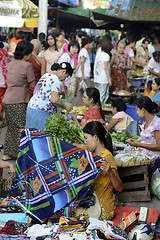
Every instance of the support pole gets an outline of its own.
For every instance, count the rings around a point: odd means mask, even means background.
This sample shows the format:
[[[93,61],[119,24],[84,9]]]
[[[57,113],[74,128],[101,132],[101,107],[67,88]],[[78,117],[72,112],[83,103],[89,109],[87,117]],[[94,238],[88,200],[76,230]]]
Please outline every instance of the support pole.
[[[38,30],[38,34],[42,32],[46,34],[47,34],[47,26],[48,10],[48,0],[39,0],[39,19]]]

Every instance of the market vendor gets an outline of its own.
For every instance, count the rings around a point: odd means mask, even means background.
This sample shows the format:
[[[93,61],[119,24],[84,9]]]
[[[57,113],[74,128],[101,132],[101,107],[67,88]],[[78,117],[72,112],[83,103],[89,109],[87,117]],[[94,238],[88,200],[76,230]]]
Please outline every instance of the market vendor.
[[[147,47],[149,43],[148,39],[147,38],[142,41],[142,45],[137,49],[136,58],[137,60],[142,62],[143,66],[144,64],[145,66],[148,61],[149,57],[148,53],[148,49]]]
[[[149,73],[156,77],[160,77],[160,53],[159,51],[155,51],[153,54],[153,56],[149,61],[148,65],[148,69]]]
[[[144,96],[143,96],[136,99],[136,107],[137,113],[141,119],[145,119],[141,126],[141,129],[140,140],[132,139],[127,140],[128,143],[132,146],[136,147],[140,147],[142,151],[156,159],[153,166],[151,171],[154,171],[155,168],[160,167],[160,158],[159,160],[160,152],[160,118],[155,115],[158,111],[159,110],[158,105],[154,102],[148,97]]]
[[[44,131],[46,120],[49,118],[50,114],[53,114],[57,112],[57,107],[59,107],[67,110],[68,111],[72,110],[73,107],[71,103],[66,103],[62,102],[60,96],[62,93],[62,81],[64,81],[69,75],[71,76],[73,72],[73,70],[70,64],[71,63],[63,62],[61,64],[55,63],[52,66],[50,72],[47,73],[42,76],[36,85],[33,95],[28,104],[27,110],[26,121],[26,128],[36,128],[42,131]]]
[[[93,217],[107,220],[113,218],[115,214],[116,207],[115,196],[113,192],[113,187],[116,191],[121,192],[122,190],[122,183],[117,171],[117,168],[115,160],[113,156],[113,152],[111,136],[107,132],[101,123],[97,121],[94,121],[87,123],[85,127],[83,128],[86,146],[88,150],[95,154],[100,156],[106,160],[101,162],[101,170],[96,179],[93,183],[92,186],[95,192],[96,200],[99,204],[94,205],[89,208],[85,209],[81,207],[76,208],[75,213],[77,215],[81,215]],[[98,215],[99,212],[99,217]]]
[[[121,132],[121,131],[126,129],[131,122],[134,121],[132,117],[131,117],[127,114],[126,113],[126,105],[123,99],[120,98],[115,100],[112,103],[112,113],[114,114],[111,119],[106,128],[107,131],[111,131],[109,130],[113,129],[117,132]]]
[[[91,88],[86,88],[85,92],[83,94],[83,99],[82,97],[83,102],[83,106],[84,105],[88,107],[88,111],[84,114],[83,118],[82,118],[80,123],[78,122],[76,114],[73,114],[73,120],[80,126],[84,127],[86,124],[87,123],[91,121],[97,121],[101,122],[105,127],[105,117],[103,111],[101,107],[100,97],[100,93],[98,89],[93,87],[89,87]]]

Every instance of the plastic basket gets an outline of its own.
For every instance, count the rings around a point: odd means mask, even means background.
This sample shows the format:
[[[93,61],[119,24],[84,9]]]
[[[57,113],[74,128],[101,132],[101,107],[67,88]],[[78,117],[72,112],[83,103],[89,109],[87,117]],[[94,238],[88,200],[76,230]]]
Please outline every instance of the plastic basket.
[[[126,112],[129,116],[130,116],[136,121],[141,121],[141,120],[138,115],[136,111],[136,109],[134,105],[127,105]]]

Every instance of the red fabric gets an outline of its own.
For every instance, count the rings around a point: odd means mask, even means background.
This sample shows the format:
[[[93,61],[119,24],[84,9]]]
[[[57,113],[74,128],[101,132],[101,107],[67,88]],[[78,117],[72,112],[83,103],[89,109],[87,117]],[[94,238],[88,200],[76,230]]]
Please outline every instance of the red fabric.
[[[10,60],[8,53],[4,49],[0,48],[0,87],[7,87],[7,81],[6,83],[7,78],[7,74],[6,69],[8,64]]]
[[[83,122],[87,123],[91,121],[98,121],[102,123],[103,125],[104,126],[105,126],[105,122],[102,118],[100,111],[100,108],[92,108],[88,110],[84,115],[81,121],[81,123]]]
[[[0,232],[0,234],[11,235],[25,235],[24,233],[27,229],[27,224],[25,223],[21,223],[10,220],[9,219],[3,228]]]
[[[32,54],[29,60],[29,61],[33,66],[34,73],[35,77],[35,80],[38,82],[41,77],[41,64],[37,58],[34,56]]]
[[[112,218],[113,223],[116,225],[118,225],[122,220],[123,213],[127,213],[127,215],[131,213],[132,211],[137,210],[140,214],[140,207],[124,207],[118,206],[116,209],[116,214],[114,218],[113,220]],[[160,214],[160,210],[156,209],[147,209],[149,210],[148,212],[148,216],[147,221],[148,223],[152,222],[150,223],[155,223],[159,214]],[[158,239],[160,238],[155,238]]]
[[[3,103],[2,101],[7,88],[0,87],[0,113],[3,118],[4,116]]]

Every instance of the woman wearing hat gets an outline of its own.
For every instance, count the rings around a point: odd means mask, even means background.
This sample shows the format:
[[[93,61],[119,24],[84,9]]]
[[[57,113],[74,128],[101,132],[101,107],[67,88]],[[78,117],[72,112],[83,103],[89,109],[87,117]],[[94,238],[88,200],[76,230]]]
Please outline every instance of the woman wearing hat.
[[[67,77],[72,75],[73,71],[73,70],[70,64],[66,62],[62,62],[61,64],[55,63],[51,66],[51,70],[49,73],[45,73],[40,79],[35,87],[33,95],[28,104],[27,110],[26,123],[26,128],[35,128],[44,131],[46,120],[47,119],[49,118],[50,114],[53,114],[57,112],[57,107],[59,107],[67,110],[68,111],[72,110],[73,106],[69,103],[65,103],[61,101],[60,96],[62,93],[62,81],[64,81]]]

